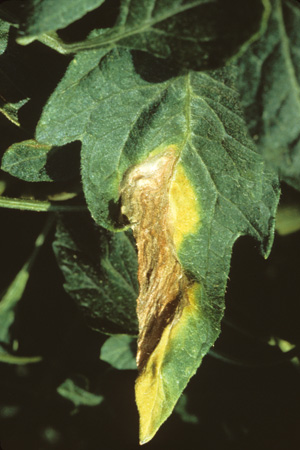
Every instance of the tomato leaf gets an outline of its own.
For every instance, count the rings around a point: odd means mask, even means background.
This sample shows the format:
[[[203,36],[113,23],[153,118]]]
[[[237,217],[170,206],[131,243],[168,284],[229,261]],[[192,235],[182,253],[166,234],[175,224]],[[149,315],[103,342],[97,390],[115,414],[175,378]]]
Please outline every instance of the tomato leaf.
[[[101,348],[100,359],[108,363],[115,368],[119,370],[132,370],[137,368],[136,364],[135,355],[136,346],[135,344],[135,340],[133,337],[123,334],[125,335],[115,335],[108,338]]]
[[[14,103],[7,102],[3,101],[0,96],[0,113],[1,113],[9,120],[13,123],[18,126],[20,126],[18,115],[20,108],[25,105],[28,101],[30,99],[24,99]]]
[[[239,75],[238,84],[249,129],[266,161],[278,171],[280,178],[300,190],[300,61],[298,52],[300,41],[298,30],[300,26],[300,5],[294,1],[273,0],[272,14],[266,31],[259,41],[253,44],[241,58],[238,64],[239,68]]]
[[[32,40],[44,33],[61,29],[84,16],[85,14],[101,5],[105,0],[62,0],[58,1],[54,0],[31,0],[30,3],[26,22],[22,26],[20,32],[20,36],[26,36],[26,40]]]
[[[78,381],[76,382],[72,379],[68,377],[62,384],[58,386],[57,391],[59,395],[70,401],[77,407],[82,405],[87,406],[97,406],[101,404],[104,398],[100,395],[90,392],[86,389],[83,388],[78,385]]]
[[[62,148],[41,144],[34,140],[26,140],[12,145],[5,153],[2,159],[1,169],[16,177],[25,181],[34,182],[49,181],[47,182],[67,180],[78,176],[78,153],[75,145],[68,145]]]
[[[182,65],[196,69],[214,68],[223,64],[230,58],[243,51],[253,40],[257,39],[266,26],[270,9],[270,0],[248,0],[241,3],[239,0],[192,0],[186,1],[178,0],[160,1],[150,0],[144,1],[142,5],[139,0],[121,0],[120,11],[114,27],[105,29],[100,29],[97,36],[91,36],[86,41],[73,44],[65,44],[59,41],[56,49],[64,53],[70,52],[75,53],[82,50],[116,46],[149,52],[155,56],[168,59],[169,63]],[[48,8],[53,11],[52,0],[36,0],[33,15],[29,15],[29,24],[25,30],[25,36],[17,40],[22,43],[28,43],[43,31],[55,30],[62,27],[63,23],[55,16],[49,15]],[[63,1],[58,4],[58,9],[64,9],[64,19],[68,18],[68,24],[73,12],[70,2]],[[81,2],[83,8],[91,2],[86,0]]]
[[[7,46],[9,29],[10,28],[10,24],[0,19],[0,55],[2,55],[5,51]]]
[[[136,276],[137,268],[136,252],[131,237],[124,233],[113,234],[102,229],[95,228],[91,220],[82,213],[72,217],[66,217],[58,223],[55,240],[53,245],[58,262],[66,281],[64,287],[81,309],[89,325],[94,329],[111,334],[120,333],[137,334],[136,308],[137,282]]]
[[[180,287],[176,298],[186,298],[183,310],[181,300],[169,318],[162,313],[162,324],[151,345],[150,357],[142,362],[136,390],[141,419],[141,441],[146,442],[153,436],[161,424],[170,414],[187,383],[218,336],[224,308],[224,296],[233,244],[239,236],[249,234],[261,242],[263,254],[268,254],[272,243],[275,213],[279,196],[276,174],[267,170],[249,135],[240,109],[238,94],[235,87],[236,72],[234,67],[208,72],[188,72],[179,75],[149,56],[117,50],[109,52],[90,52],[76,57],[60,86],[49,100],[37,129],[37,139],[43,141],[52,140],[57,146],[76,138],[82,141],[82,168],[83,186],[89,207],[95,220],[104,227],[113,228],[120,214],[119,205],[125,174],[136,168],[151,177],[151,167],[160,167],[160,162],[177,154],[174,172],[170,171],[171,187],[167,187],[167,195],[158,190],[157,197],[169,195],[175,218],[172,225],[176,231],[172,238],[176,257],[180,263],[185,287]],[[159,209],[149,212],[149,220],[156,224],[159,220]],[[67,104],[57,116],[58,102]],[[157,274],[164,269],[153,262]],[[156,81],[151,77],[151,68],[155,67]],[[87,61],[88,71],[83,71],[83,61]],[[132,221],[127,209],[122,212]],[[75,93],[82,99],[74,101]]]

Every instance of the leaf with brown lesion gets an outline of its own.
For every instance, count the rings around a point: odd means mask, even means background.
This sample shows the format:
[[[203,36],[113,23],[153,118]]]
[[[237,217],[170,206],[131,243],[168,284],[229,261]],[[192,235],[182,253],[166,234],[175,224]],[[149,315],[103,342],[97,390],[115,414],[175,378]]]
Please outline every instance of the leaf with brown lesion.
[[[170,146],[163,150],[154,151],[146,160],[130,169],[125,175],[121,186],[122,212],[129,220],[137,243],[139,268],[138,275],[140,290],[137,302],[137,311],[139,323],[139,332],[137,356],[137,365],[140,372],[136,387],[136,395],[141,421],[141,442],[147,442],[170,413],[178,398],[167,398],[167,390],[160,381],[163,377],[163,367],[173,341],[174,333],[188,310],[194,308],[194,295],[191,294],[199,284],[185,273],[178,258],[177,251],[185,235],[197,230],[200,225],[199,209],[196,197],[179,161],[179,151],[177,146]]]
[[[116,223],[120,194],[123,205],[123,213],[127,215],[136,237],[138,248],[140,288],[139,305],[140,332],[139,347],[139,375],[136,385],[136,397],[141,420],[140,442],[147,442],[171,413],[183,390],[220,333],[220,322],[224,312],[224,298],[233,244],[240,235],[251,235],[260,242],[266,256],[271,247],[278,196],[277,180],[267,171],[250,138],[241,112],[235,84],[235,70],[232,65],[212,72],[185,71],[169,78],[162,64],[152,66],[152,59],[144,59],[142,65],[137,65],[138,55],[120,49],[98,54],[84,60],[78,55],[45,109],[38,128],[37,139],[59,145],[79,139],[83,142],[81,154],[82,179],[84,192],[90,212],[98,224],[112,231],[121,231]],[[58,122],[57,113],[63,97],[68,107]],[[88,63],[89,69],[84,77],[81,68]],[[90,110],[90,97],[94,101]],[[157,79],[159,73],[164,75]]]

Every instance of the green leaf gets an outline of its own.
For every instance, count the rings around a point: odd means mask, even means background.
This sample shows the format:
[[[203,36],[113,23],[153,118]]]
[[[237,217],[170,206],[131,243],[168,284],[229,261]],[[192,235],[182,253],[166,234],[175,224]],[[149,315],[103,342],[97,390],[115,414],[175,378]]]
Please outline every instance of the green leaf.
[[[156,73],[156,81],[170,75],[165,66],[150,58],[144,58],[140,61],[128,52],[119,50],[108,53],[99,51],[87,52],[76,57],[71,64],[65,77],[47,103],[37,128],[37,139],[41,142],[61,145],[76,140],[83,141],[82,158],[82,172],[85,194],[91,211],[96,221],[103,226],[112,228],[111,214],[114,204],[116,208],[119,197],[118,188],[125,170],[148,155],[155,147],[185,141],[187,158],[196,157],[197,167],[202,168],[204,180],[212,186],[213,198],[222,193],[219,183],[234,197],[240,194],[249,200],[261,202],[263,171],[263,162],[255,152],[253,144],[247,136],[247,132],[240,114],[234,76],[229,70],[207,73],[190,72],[185,75],[154,83],[145,79],[146,73],[152,80]],[[194,151],[202,142],[203,163]],[[246,220],[251,214],[248,206],[241,204]],[[240,173],[236,168],[235,158],[240,163],[243,169]],[[252,234],[259,238],[260,233],[252,228]],[[202,177],[194,169],[196,180]],[[232,216],[241,215],[237,212]]]
[[[300,36],[298,31],[300,27],[300,5],[294,1],[273,0],[272,14],[266,32],[257,42],[253,43],[246,53],[242,57],[238,63],[239,69],[239,76],[238,83],[241,94],[242,102],[250,131],[266,161],[279,172],[280,178],[300,190],[300,60],[299,56]]]
[[[6,148],[14,142],[22,140],[31,137],[43,106],[46,100],[63,74],[67,65],[69,62],[68,58],[64,58],[60,55],[38,44],[35,44],[26,48],[19,45],[15,41],[17,29],[13,25],[9,30],[9,40],[5,33],[0,41],[0,48],[5,51],[0,56],[0,105],[1,115],[4,114],[9,120],[21,129],[9,132],[11,129],[10,124],[5,125],[5,130],[2,130],[1,139],[2,150]],[[3,13],[1,3],[0,12],[1,16]],[[7,25],[5,25],[5,32],[7,29]],[[12,4],[16,3],[12,0]]]
[[[187,423],[194,424],[198,424],[199,420],[197,416],[193,414],[191,414],[188,410],[188,398],[186,394],[183,394],[180,398],[174,410],[174,412],[178,414],[182,421]]]
[[[95,394],[77,385],[72,379],[68,378],[60,385],[57,389],[58,394],[70,401],[77,407],[82,405],[85,406],[97,406],[101,404],[104,398],[100,395]]]
[[[76,140],[82,140],[87,133],[86,128],[91,118],[90,115],[98,103],[98,98],[97,89],[106,89],[101,80],[102,76],[98,66],[101,59],[107,52],[107,50],[99,50],[95,51],[85,52],[75,57],[70,64],[64,77],[57,87],[47,103],[36,129],[36,138],[40,143],[49,144],[55,146],[60,146]],[[91,89],[97,88],[94,96]]]
[[[2,55],[5,51],[7,46],[9,29],[10,28],[10,24],[0,19],[0,55]]]
[[[20,51],[20,47],[14,41],[15,29],[6,22],[0,19],[0,64],[1,68],[0,73],[0,83],[1,87],[0,98],[0,110],[9,120],[18,125],[18,111],[29,99],[29,93],[27,79],[26,81],[27,75],[30,70],[30,65],[29,58],[23,55]],[[22,78],[18,75],[22,73]],[[10,32],[10,39],[8,40],[9,34]]]
[[[58,181],[67,180],[78,175],[78,154],[74,145],[63,148],[48,146],[50,145],[41,144],[34,140],[26,140],[12,145],[5,153],[2,160],[1,169],[18,178],[30,182],[53,181]]]
[[[26,287],[29,276],[28,263],[26,263],[16,276],[12,283],[10,285],[1,299],[0,306],[0,342],[5,343],[10,343],[10,335],[9,330],[14,321],[15,317],[15,309],[23,294]]]
[[[32,40],[44,33],[61,29],[84,16],[85,14],[101,5],[105,0],[59,0],[61,1],[53,0],[31,0],[27,19],[20,32],[20,36],[24,35],[26,36],[25,41]]]
[[[292,202],[289,204],[280,204],[277,211],[276,218],[276,231],[281,235],[285,235],[296,232],[300,230],[300,206],[298,202]]]
[[[135,357],[136,349],[136,342],[134,338],[130,336],[123,334],[124,335],[115,335],[108,338],[101,348],[100,359],[108,363],[115,368],[121,370],[126,370],[137,369]]]
[[[27,261],[18,273],[12,282],[1,297],[0,304],[0,343],[2,344],[11,345],[11,341],[10,326],[14,323],[17,305],[22,298],[27,285],[31,269],[35,261],[40,249],[44,242],[45,238],[51,227],[52,223],[52,219],[47,221],[43,230],[36,239],[34,250]],[[13,364],[25,364],[33,362],[37,362],[41,360],[41,357],[26,357],[7,354],[6,352],[4,353],[0,353],[0,361]]]
[[[218,336],[224,308],[224,296],[233,244],[239,236],[249,234],[261,242],[264,255],[268,254],[273,240],[274,220],[279,194],[276,176],[265,168],[264,163],[248,135],[239,104],[235,83],[236,72],[233,67],[211,72],[190,72],[172,77],[165,66],[149,56],[115,50],[106,55],[94,52],[83,54],[75,58],[61,84],[48,102],[37,129],[38,140],[59,145],[74,139],[82,139],[82,174],[84,190],[89,207],[96,222],[111,229],[117,221],[121,186],[126,172],[149,159],[148,167],[152,167],[151,158],[160,157],[175,152],[179,157],[172,181],[172,207],[177,211],[174,240],[178,259],[191,284],[187,291],[188,303],[176,324],[170,321],[163,331],[160,339],[138,379],[136,391],[141,420],[141,442],[148,441],[170,414],[187,383]],[[58,105],[66,104],[57,117]],[[152,214],[155,223],[158,212]]]
[[[136,251],[129,235],[125,233],[114,234],[95,227],[88,216],[82,214],[77,216],[73,215],[59,222],[57,227],[56,238],[53,245],[58,262],[66,281],[64,286],[67,291],[77,303],[83,312],[89,325],[94,329],[109,333],[128,333],[137,334],[136,305],[136,300],[138,288],[136,279],[137,267]]]
[[[0,305],[0,342],[9,344],[11,339],[9,330],[15,319],[15,311],[18,304],[21,299],[26,288],[32,266],[34,263],[40,248],[43,245],[45,237],[52,223],[47,222],[45,228],[37,238],[35,243],[35,247],[27,262],[24,265],[6,290],[1,298]]]
[[[20,126],[19,120],[18,117],[18,113],[21,107],[25,105],[28,102],[29,98],[21,100],[17,102],[13,103],[5,102],[0,96],[0,113],[2,113],[9,120],[13,123],[18,126]]]
[[[245,0],[241,2],[237,0],[171,0],[165,1],[147,0],[142,3],[138,0],[122,0],[119,15],[113,28],[99,30],[98,34],[81,43],[69,44],[64,44],[59,40],[56,45],[49,44],[63,53],[75,53],[82,50],[116,46],[145,51],[150,53],[157,57],[167,58],[169,62],[197,69],[213,68],[223,64],[230,58],[242,51],[254,40],[260,35],[266,24],[270,10],[269,0]],[[17,41],[25,44],[37,34],[27,30],[26,37]]]

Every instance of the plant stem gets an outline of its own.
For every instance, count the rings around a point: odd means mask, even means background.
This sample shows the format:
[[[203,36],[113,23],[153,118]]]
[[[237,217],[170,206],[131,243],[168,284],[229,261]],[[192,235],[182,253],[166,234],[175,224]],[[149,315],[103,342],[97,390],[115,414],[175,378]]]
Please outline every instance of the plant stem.
[[[21,365],[33,363],[37,363],[43,360],[41,356],[35,356],[29,357],[17,356],[8,354],[0,353],[0,362],[11,364],[17,364]]]
[[[82,205],[58,205],[47,201],[31,200],[15,198],[6,197],[0,196],[0,207],[4,208],[24,210],[30,211],[43,212],[82,212],[86,211],[86,206]]]

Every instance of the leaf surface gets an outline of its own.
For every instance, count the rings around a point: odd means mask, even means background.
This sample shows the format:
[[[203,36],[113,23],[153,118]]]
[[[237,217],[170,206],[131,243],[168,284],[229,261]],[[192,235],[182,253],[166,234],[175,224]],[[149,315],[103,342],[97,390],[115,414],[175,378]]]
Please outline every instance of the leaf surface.
[[[26,263],[23,268],[19,272],[1,299],[0,306],[0,342],[8,344],[10,343],[10,334],[9,330],[14,321],[15,317],[15,312],[16,306],[22,297],[23,294],[26,287],[29,276],[28,266]]]
[[[197,416],[193,414],[188,411],[188,399],[187,394],[183,394],[180,398],[175,408],[174,412],[178,414],[182,421],[187,423],[194,424],[198,424],[199,420]]]
[[[59,0],[61,1],[53,0],[31,0],[27,20],[22,28],[21,37],[24,33],[27,37],[34,38],[44,33],[61,29],[84,16],[85,14],[101,5],[105,0]]]
[[[2,159],[1,169],[16,177],[25,181],[34,182],[49,181],[47,182],[67,180],[78,175],[78,153],[73,145],[62,148],[56,147],[49,145],[41,144],[34,140],[25,140],[27,141],[18,142],[9,147]]]
[[[15,311],[18,304],[21,299],[26,288],[32,266],[34,263],[38,254],[39,250],[43,244],[52,222],[47,222],[45,227],[41,234],[36,239],[34,250],[22,268],[17,274],[14,279],[2,295],[0,303],[0,342],[9,344],[11,339],[9,330],[15,318]]]
[[[300,190],[300,58],[299,54],[300,38],[298,31],[300,27],[300,4],[294,1],[272,0],[272,14],[266,31],[259,41],[253,43],[238,63],[239,69],[238,85],[241,92],[242,102],[250,131],[266,161],[279,172],[280,178]]]
[[[270,9],[269,0],[246,0],[241,3],[239,0],[165,0],[161,1],[149,0],[141,2],[137,0],[122,0],[120,6],[120,12],[114,28],[99,30],[98,36],[92,36],[82,43],[62,45],[62,53],[74,52],[75,53],[81,50],[107,47],[111,48],[116,46],[145,51],[158,57],[167,58],[169,62],[182,65],[196,69],[204,69],[217,67],[244,49],[251,42],[257,38],[265,27]],[[26,43],[34,33],[27,29],[26,37],[18,41]]]
[[[170,73],[170,68],[151,58],[126,51],[115,50],[86,53],[75,58],[61,84],[48,102],[37,129],[37,139],[59,145],[75,139],[82,140],[82,175],[85,194],[92,214],[98,223],[111,229],[118,220],[120,196],[125,175],[135,168],[149,180],[157,175],[156,168],[173,153],[177,155],[175,166],[171,171],[165,195],[169,198],[166,211],[172,210],[171,229],[167,234],[186,281],[184,290],[179,290],[178,298],[185,297],[185,307],[178,306],[159,331],[159,336],[141,370],[136,387],[136,396],[141,419],[140,442],[148,442],[171,413],[185,386],[218,336],[224,308],[224,296],[233,244],[240,235],[249,234],[261,242],[264,254],[269,252],[272,241],[275,213],[279,194],[276,176],[265,168],[264,163],[248,135],[239,104],[238,94],[235,88],[236,73],[234,67],[208,72]],[[58,101],[66,103],[66,107],[56,116]],[[155,225],[159,209],[148,214]],[[74,102],[75,93],[81,97],[81,104]],[[89,69],[82,69],[84,60]],[[163,256],[158,251],[158,260]]]
[[[6,102],[0,97],[0,113],[1,113],[9,120],[13,123],[18,126],[20,126],[18,115],[19,109],[27,103],[29,99],[24,99],[14,103]]]
[[[87,406],[96,406],[101,404],[103,400],[103,396],[95,394],[81,387],[72,379],[68,378],[57,388],[57,392],[63,397],[72,402],[77,407],[82,405]]]
[[[5,51],[7,46],[8,36],[10,25],[10,24],[5,21],[1,19],[0,20],[0,55],[2,55]]]
[[[15,320],[16,310],[19,303],[22,298],[25,291],[30,274],[31,269],[35,261],[40,249],[51,226],[52,220],[46,222],[46,224],[43,230],[36,239],[35,246],[30,256],[1,297],[0,302],[0,346],[1,350],[0,355],[0,361],[12,364],[23,364],[39,362],[42,358],[38,356],[36,357],[27,357],[10,354],[6,351],[6,348],[12,347],[12,339],[10,329]]]
[[[125,335],[115,335],[108,338],[101,348],[100,359],[108,363],[115,368],[119,370],[132,370],[137,368],[135,357],[136,346],[135,344],[135,340],[133,337],[123,334]]]
[[[82,214],[78,214],[59,222],[57,227],[56,236],[53,246],[58,262],[66,281],[64,286],[66,290],[77,303],[83,312],[89,325],[93,328],[110,334],[119,333],[137,334],[137,327],[135,309],[138,286],[136,277],[137,267],[136,253],[134,245],[129,236],[124,233],[113,234],[102,229],[95,228],[90,219]]]

